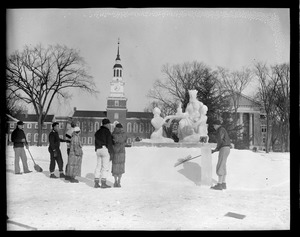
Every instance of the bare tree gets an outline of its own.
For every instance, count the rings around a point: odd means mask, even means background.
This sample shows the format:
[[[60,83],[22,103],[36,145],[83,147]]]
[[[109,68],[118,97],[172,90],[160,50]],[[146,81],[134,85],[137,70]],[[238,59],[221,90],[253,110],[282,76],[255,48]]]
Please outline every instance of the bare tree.
[[[250,69],[248,68],[242,68],[242,70],[238,71],[234,71],[230,72],[229,70],[222,67],[218,67],[218,71],[219,85],[220,91],[222,91],[230,98],[231,98],[234,116],[233,119],[233,123],[236,127],[238,124],[237,125],[238,118],[237,113],[239,106],[240,98],[244,89],[248,86],[252,79],[252,73]]]
[[[281,150],[284,151],[289,151],[290,137],[290,100],[290,68],[289,64],[279,64],[281,65],[276,65],[272,67],[272,71],[275,78],[276,76],[276,81],[278,78],[278,85],[276,90],[276,94],[274,102],[275,104],[275,116],[274,121],[278,121],[279,127],[280,140],[282,145]]]
[[[275,107],[276,93],[279,82],[279,78],[274,71],[275,70],[270,70],[265,63],[264,63],[259,62],[255,64],[255,68],[254,70],[259,82],[258,97],[259,95],[260,100],[263,104],[264,109],[266,114],[266,138],[265,147],[266,153],[268,153],[270,149],[270,145],[272,130],[270,126],[272,123],[272,118],[274,118],[275,112]]]
[[[186,99],[187,91],[193,89],[202,88],[201,83],[203,76],[207,75],[208,67],[202,63],[194,61],[192,63],[188,62],[181,64],[172,65],[166,64],[162,66],[162,71],[164,78],[156,80],[153,86],[153,89],[148,92],[148,97],[152,98],[164,105],[165,110],[173,113],[175,112],[179,102],[181,102],[185,110],[185,108],[187,103]]]
[[[30,47],[26,46],[22,52],[16,51],[8,57],[6,66],[7,88],[9,88],[9,96],[13,96],[29,104],[33,105],[36,114],[38,118],[38,146],[41,146],[41,138],[42,126],[48,112],[55,97],[64,99],[68,99],[72,96],[67,91],[67,89],[76,88],[92,94],[97,93],[92,77],[86,72],[84,59],[79,55],[79,51],[65,46],[57,45],[45,48],[40,44],[34,47]]]

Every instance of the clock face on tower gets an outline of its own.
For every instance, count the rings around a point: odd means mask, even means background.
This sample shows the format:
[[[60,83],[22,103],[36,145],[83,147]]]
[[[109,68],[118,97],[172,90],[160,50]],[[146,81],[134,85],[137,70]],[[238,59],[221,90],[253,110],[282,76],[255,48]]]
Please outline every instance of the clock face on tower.
[[[114,91],[119,91],[120,90],[120,86],[119,85],[115,85],[114,87]]]

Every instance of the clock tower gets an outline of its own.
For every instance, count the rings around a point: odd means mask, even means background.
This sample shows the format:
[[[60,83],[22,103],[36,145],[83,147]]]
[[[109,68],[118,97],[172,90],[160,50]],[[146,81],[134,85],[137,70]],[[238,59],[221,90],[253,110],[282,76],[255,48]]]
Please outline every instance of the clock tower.
[[[112,123],[116,121],[122,123],[123,127],[125,127],[127,108],[127,98],[125,97],[124,90],[125,83],[122,76],[123,72],[119,51],[119,46],[120,42],[118,38],[118,46],[117,55],[114,66],[113,67],[113,75],[112,79],[110,83],[110,94],[108,98],[107,99],[107,117],[109,118]]]

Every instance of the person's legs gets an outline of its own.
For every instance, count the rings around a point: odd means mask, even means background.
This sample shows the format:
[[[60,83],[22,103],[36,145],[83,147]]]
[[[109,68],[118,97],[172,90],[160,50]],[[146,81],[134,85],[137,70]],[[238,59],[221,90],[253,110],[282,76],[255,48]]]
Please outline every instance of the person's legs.
[[[96,167],[94,173],[94,179],[95,183],[94,187],[96,188],[100,187],[99,182],[100,177],[101,163],[101,158],[100,149],[97,149],[96,153],[97,157],[97,162]]]
[[[29,171],[27,161],[27,157],[25,151],[25,149],[23,148],[21,148],[20,153],[22,162],[23,168],[24,173],[28,173],[32,171]]]
[[[106,188],[111,187],[106,184],[106,179],[108,176],[109,172],[110,156],[107,148],[105,147],[99,150],[101,150],[101,169],[100,173],[101,179],[101,186],[102,188]]]
[[[49,148],[50,156],[50,163],[49,168],[50,174],[50,178],[57,178],[54,174],[54,172],[56,164],[55,161],[56,163],[55,159],[53,151],[52,152]]]
[[[57,163],[59,168],[60,178],[65,178],[65,176],[63,170],[63,164],[62,155],[60,149],[58,151],[58,156],[57,154],[56,161]]]
[[[15,174],[20,174],[20,169],[19,162],[21,154],[20,153],[20,148],[14,148],[15,155],[14,166],[15,170]]]
[[[118,187],[121,187],[120,183],[121,183],[122,174],[120,174],[118,175],[118,179],[117,184],[118,182]]]
[[[118,176],[115,174],[113,174],[114,180],[115,180],[114,183],[114,187],[117,187],[118,183]]]

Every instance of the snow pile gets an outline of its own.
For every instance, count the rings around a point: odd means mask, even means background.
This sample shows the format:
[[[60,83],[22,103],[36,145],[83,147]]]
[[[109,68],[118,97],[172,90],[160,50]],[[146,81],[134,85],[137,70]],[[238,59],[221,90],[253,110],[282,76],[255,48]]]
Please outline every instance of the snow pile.
[[[147,230],[204,229],[237,229],[241,230],[252,229],[289,229],[289,172],[290,168],[289,153],[255,153],[251,151],[232,149],[227,162],[227,183],[228,189],[224,191],[211,190],[208,186],[199,186],[195,185],[198,164],[196,159],[174,168],[175,161],[188,155],[196,156],[202,153],[197,148],[126,147],[126,157],[125,172],[121,182],[122,188],[100,189],[93,188],[94,171],[96,163],[96,155],[93,146],[85,146],[83,150],[82,177],[78,178],[80,182],[76,184],[72,184],[62,179],[49,179],[49,154],[46,147],[30,147],[31,152],[37,164],[43,168],[44,172],[38,173],[34,170],[32,161],[27,151],[28,165],[33,172],[29,174],[14,175],[14,155],[12,147],[8,147],[6,159],[7,163],[7,212],[10,220],[37,229],[94,229],[98,230],[111,229]],[[224,216],[228,212],[234,212],[247,216],[242,220]],[[215,169],[218,153],[214,153],[212,157],[213,171],[213,182],[217,180]],[[61,149],[65,165],[67,160],[66,147],[62,142]],[[10,222],[7,229],[27,229]],[[109,186],[113,184],[114,179],[111,175],[108,179]],[[58,173],[56,164],[56,175]]]

